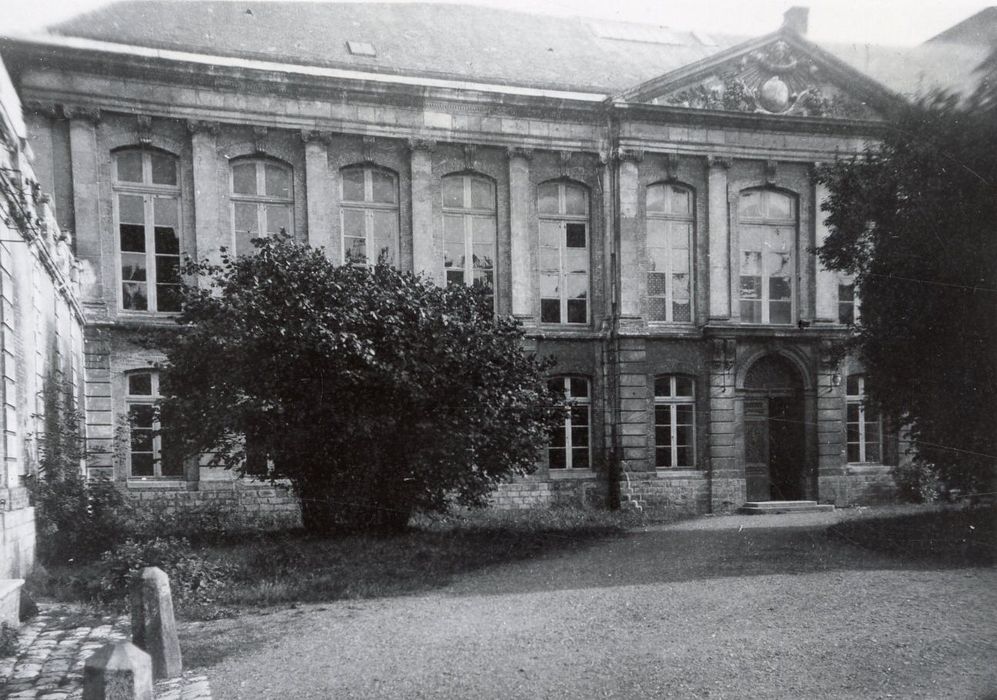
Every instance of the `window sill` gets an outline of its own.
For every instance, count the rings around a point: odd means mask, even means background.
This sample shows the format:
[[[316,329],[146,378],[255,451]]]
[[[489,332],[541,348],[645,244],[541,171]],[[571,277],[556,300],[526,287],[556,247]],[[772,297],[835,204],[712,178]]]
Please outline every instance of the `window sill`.
[[[129,477],[126,481],[127,488],[139,490],[143,489],[158,490],[187,490],[189,482],[183,479],[158,477],[139,478]]]
[[[595,472],[591,469],[548,469],[549,477],[556,480],[587,479],[591,479],[596,477]]]
[[[892,466],[878,463],[848,463],[845,468],[845,474],[860,474],[879,473],[890,470]]]
[[[705,479],[706,475],[705,471],[697,469],[684,469],[656,468],[656,477],[664,479]]]

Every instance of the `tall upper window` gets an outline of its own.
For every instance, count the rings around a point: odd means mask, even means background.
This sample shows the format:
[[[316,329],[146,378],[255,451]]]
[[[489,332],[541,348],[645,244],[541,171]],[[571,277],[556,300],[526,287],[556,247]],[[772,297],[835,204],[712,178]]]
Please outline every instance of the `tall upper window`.
[[[740,247],[739,254],[739,279],[740,317],[742,322],[766,324],[791,324],[793,315],[793,282],[795,262],[796,214],[796,202],[792,197],[780,192],[769,190],[753,190],[742,193],[739,201],[738,215]]]
[[[149,149],[127,149],[114,153],[115,217],[118,234],[119,269],[121,276],[121,308],[125,310],[174,312],[180,310],[179,277],[180,247],[180,191],[176,156]]]
[[[674,184],[655,184],[647,188],[646,208],[647,216],[648,280],[648,321],[687,322],[692,321],[690,295],[691,281],[690,252],[693,229],[693,195],[689,189]]]
[[[655,378],[655,463],[657,468],[695,468],[695,392],[692,378],[674,375],[664,375]]]
[[[882,463],[882,430],[881,419],[875,407],[867,404],[865,377],[860,374],[848,375],[846,386],[847,462],[852,463]]]
[[[183,464],[177,450],[165,444],[161,434],[158,412],[155,404],[159,397],[159,376],[156,371],[130,372],[126,377],[126,400],[129,424],[129,447],[127,455],[129,475],[133,477],[180,477],[184,475]]]
[[[276,234],[282,231],[293,233],[293,195],[292,172],[290,168],[273,160],[249,158],[233,161],[231,167],[231,196],[233,216],[233,235],[232,246],[236,255],[253,253],[251,239]]]
[[[838,286],[838,320],[840,324],[851,325],[856,323],[858,319],[858,310],[855,295],[855,288],[853,283],[840,283]]]
[[[485,177],[469,174],[445,176],[442,180],[444,247],[444,263],[447,285],[459,283],[484,287],[490,299],[494,297],[496,246],[496,204],[494,183]]]
[[[396,177],[388,171],[368,166],[352,166],[341,170],[341,221],[343,262],[358,264],[375,264],[383,252],[390,263],[396,263],[399,233],[398,189]]]
[[[563,423],[552,432],[548,450],[548,464],[550,469],[587,469],[591,467],[590,450],[591,395],[589,381],[582,377],[557,377],[549,380],[548,385],[552,392],[565,401],[566,407],[563,417]]]
[[[538,189],[541,323],[588,324],[589,267],[590,263],[589,242],[589,206],[587,190],[581,186],[566,182],[542,183]]]

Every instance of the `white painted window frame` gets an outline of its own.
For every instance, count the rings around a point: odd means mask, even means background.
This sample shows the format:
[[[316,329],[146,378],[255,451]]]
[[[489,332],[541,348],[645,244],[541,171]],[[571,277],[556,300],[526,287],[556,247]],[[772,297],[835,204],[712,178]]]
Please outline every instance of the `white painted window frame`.
[[[181,258],[183,249],[183,205],[180,183],[179,158],[174,154],[164,151],[156,151],[161,155],[169,156],[173,161],[178,185],[152,184],[152,150],[135,147],[119,149],[112,154],[113,184],[112,216],[114,229],[116,294],[118,311],[128,314],[145,314],[150,313],[175,314],[177,311],[158,311],[154,207],[156,198],[170,199],[176,202],[177,214],[177,235],[180,242]],[[122,262],[120,207],[120,195],[143,197],[146,268],[146,290],[147,310],[125,308],[123,291]],[[121,181],[118,177],[118,156],[136,152],[142,154],[143,183]]]
[[[498,258],[497,193],[496,183],[486,176],[470,173],[457,173],[443,176],[441,180],[440,195],[442,216],[458,216],[462,218],[464,237],[464,265],[462,269],[463,283],[468,286],[474,285],[474,268],[473,259],[474,249],[473,222],[477,219],[491,220],[494,243],[493,249],[492,286],[492,295],[493,309],[497,310],[498,296]],[[472,202],[471,183],[474,180],[486,181],[491,189],[493,209],[473,208],[469,206],[457,207],[447,206],[443,198],[444,187],[443,180],[461,178],[463,203]],[[446,276],[446,268],[444,268],[444,284],[448,283]]]
[[[578,472],[592,469],[593,436],[592,425],[592,384],[588,377],[577,375],[561,375],[550,379],[563,382],[564,396],[569,406],[564,412],[563,425],[557,429],[563,431],[565,438],[565,468],[550,467],[550,445],[546,452],[548,459],[548,469],[553,473]],[[588,444],[586,448],[587,460],[584,465],[575,465],[573,460],[572,429],[574,425],[572,421],[570,408],[584,407],[586,411],[586,427],[588,434]],[[570,383],[572,379],[585,381],[587,388],[587,397],[574,397],[571,393]]]
[[[590,218],[591,206],[588,188],[580,184],[572,182],[541,182],[537,189],[538,217],[541,222],[557,224],[559,232],[558,245],[558,257],[559,273],[558,284],[560,309],[558,322],[542,321],[542,309],[539,315],[542,325],[584,327],[591,323],[592,308],[591,279],[592,275],[591,254],[591,231]],[[586,276],[586,316],[583,322],[568,322],[568,309],[567,280],[571,273],[566,272],[566,230],[568,224],[582,224],[585,229],[585,256],[587,261]],[[539,192],[541,187],[553,185],[558,186],[558,213],[539,213]],[[585,214],[567,214],[566,209],[566,189],[569,187],[580,190],[584,196],[585,206]],[[544,245],[541,237],[538,243],[540,248],[553,248]],[[545,270],[540,269],[541,276]]]
[[[293,238],[295,229],[294,204],[294,171],[290,165],[274,158],[240,157],[229,162],[230,229],[230,250],[237,255],[244,255],[249,251],[240,251],[236,249],[237,232],[236,227],[236,203],[256,204],[257,233],[256,237],[266,237],[272,234],[267,229],[266,206],[285,205],[288,212],[288,227],[285,232]],[[255,167],[257,193],[266,191],[265,166],[277,167],[285,171],[288,177],[290,196],[284,197],[262,194],[251,195],[236,193],[234,187],[234,167],[253,163]]]
[[[654,399],[655,454],[654,459],[656,469],[663,470],[687,470],[696,469],[697,459],[696,439],[697,435],[695,379],[689,376],[673,374],[656,375],[655,384],[664,378],[669,378],[669,396],[655,394]],[[678,406],[687,405],[692,407],[691,440],[690,449],[691,465],[678,465],[677,420]],[[662,406],[669,407],[669,425],[671,437],[670,445],[658,445],[656,428],[660,425],[657,421],[657,408]],[[690,381],[692,388],[692,396],[677,396],[677,380],[680,378]],[[657,450],[663,447],[669,447],[671,458],[671,466],[657,465]]]
[[[130,417],[132,406],[141,405],[155,407],[156,403],[161,397],[159,387],[159,372],[151,369],[144,369],[125,372],[124,377],[125,415]],[[158,413],[155,413],[152,427],[153,435],[152,440],[153,476],[133,474],[131,435],[132,427],[129,419],[129,432],[126,456],[127,478],[131,480],[184,480],[183,475],[162,475],[162,437],[160,433],[161,428]],[[151,394],[133,394],[129,392],[130,378],[139,375],[150,375]]]
[[[341,168],[340,173],[356,170],[362,171],[364,175],[364,201],[345,200],[344,181],[340,176],[340,258],[345,264],[347,249],[346,245],[345,216],[347,210],[361,211],[364,215],[364,225],[365,247],[368,252],[364,263],[354,262],[354,265],[372,267],[377,263],[377,256],[370,256],[374,244],[373,233],[373,220],[375,211],[394,212],[395,230],[392,251],[395,265],[399,265],[400,245],[399,199],[398,178],[393,171],[373,165],[352,165]],[[373,202],[373,183],[372,174],[375,171],[392,177],[395,200],[393,204]],[[381,251],[377,251],[378,257]]]
[[[693,267],[695,230],[695,212],[696,200],[694,190],[689,186],[676,182],[660,182],[649,185],[645,194],[645,213],[648,221],[654,220],[665,222],[666,226],[673,222],[688,225],[687,243],[688,261],[687,273],[689,281],[689,297],[690,317],[688,321],[675,321],[673,307],[674,296],[673,283],[673,271],[669,268],[667,275],[665,301],[666,319],[653,319],[648,316],[648,322],[654,324],[661,323],[691,325],[695,320],[695,301]],[[684,215],[671,213],[653,212],[646,209],[646,202],[650,199],[647,195],[654,188],[674,188],[684,190],[688,195],[690,202],[690,214]],[[651,248],[660,248],[667,251],[667,257],[670,263],[673,257],[673,251],[667,236],[664,245],[651,246],[649,234],[645,240],[649,253]],[[650,275],[654,274],[649,270],[647,274],[647,289],[650,290]],[[648,299],[653,297],[648,291]],[[662,298],[659,294],[652,298]],[[669,196],[665,201],[671,201]]]
[[[881,464],[883,460],[883,432],[882,417],[877,413],[874,421],[866,421],[866,407],[865,376],[861,374],[850,375],[858,380],[858,394],[846,394],[846,413],[845,417],[846,437],[846,461],[848,457],[848,446],[856,444],[855,442],[849,442],[847,438],[847,427],[856,423],[848,420],[847,408],[852,405],[858,405],[858,436],[859,460],[855,462],[849,460],[847,464]],[[868,461],[867,449],[866,428],[867,422],[875,422],[878,426],[878,438],[877,442],[879,454],[879,460],[873,461]]]
[[[795,193],[774,189],[753,187],[741,190],[736,201],[737,209],[738,245],[734,262],[736,266],[737,294],[736,299],[739,321],[751,326],[770,325],[783,328],[792,326],[794,321],[798,316],[798,268],[799,210],[798,198]],[[771,275],[764,249],[761,256],[762,270],[761,296],[758,300],[741,298],[741,264],[744,251],[743,235],[745,227],[760,227],[768,230],[789,227],[791,231],[790,262],[790,323],[772,323],[770,319],[770,297],[769,282]],[[764,199],[773,194],[784,197],[790,202],[791,216],[783,219],[766,216],[758,217],[745,217],[740,210],[744,195],[759,191]],[[761,301],[762,319],[756,322],[745,321],[740,314],[740,305],[742,301]]]

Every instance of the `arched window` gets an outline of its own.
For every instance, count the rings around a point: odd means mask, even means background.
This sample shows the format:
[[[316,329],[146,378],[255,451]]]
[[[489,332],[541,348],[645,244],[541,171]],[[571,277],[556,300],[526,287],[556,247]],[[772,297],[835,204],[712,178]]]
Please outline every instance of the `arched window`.
[[[385,254],[388,262],[395,264],[397,260],[399,229],[399,211],[397,178],[389,171],[369,166],[351,166],[341,170],[341,206],[342,260],[348,264],[375,264],[381,255]]]
[[[794,198],[781,192],[760,189],[743,192],[738,203],[739,261],[739,280],[740,317],[742,322],[764,324],[791,324],[793,316],[796,222],[796,202]]]
[[[657,468],[683,468],[690,469],[695,467],[695,393],[693,378],[676,375],[663,375],[655,378],[655,463]]]
[[[648,267],[648,320],[663,322],[690,322],[692,318],[691,297],[691,258],[690,254],[693,232],[694,199],[692,191],[681,185],[663,183],[648,186],[646,199]]]
[[[254,158],[241,158],[231,162],[231,195],[233,218],[232,250],[236,256],[254,252],[251,239],[276,234],[280,232],[293,233],[293,180],[291,168],[275,160]]]
[[[494,183],[486,177],[470,174],[459,174],[442,177],[444,247],[444,265],[447,284],[462,284],[480,286],[486,289],[490,298],[494,298],[496,247],[496,204]]]
[[[852,374],[847,377],[846,386],[846,402],[847,462],[852,463],[874,463],[878,464],[882,462],[882,427],[880,415],[874,406],[867,404],[865,376],[860,374]]]
[[[129,427],[129,439],[127,455],[128,475],[135,478],[180,478],[184,476],[183,463],[178,450],[164,443],[156,402],[159,398],[159,374],[154,371],[137,371],[126,374],[125,397]]]
[[[542,183],[538,189],[541,323],[576,324],[587,324],[589,319],[589,203],[587,190],[582,186],[567,182]]]
[[[114,172],[114,215],[117,235],[121,286],[120,305],[123,310],[175,312],[180,310],[179,277],[180,247],[180,193],[177,158],[171,154],[150,149],[135,148],[117,151],[113,154]]]
[[[552,433],[547,452],[549,469],[591,469],[590,435],[591,431],[591,394],[589,380],[583,377],[570,376],[553,378],[548,381],[549,389],[566,402],[562,426],[558,426]]]

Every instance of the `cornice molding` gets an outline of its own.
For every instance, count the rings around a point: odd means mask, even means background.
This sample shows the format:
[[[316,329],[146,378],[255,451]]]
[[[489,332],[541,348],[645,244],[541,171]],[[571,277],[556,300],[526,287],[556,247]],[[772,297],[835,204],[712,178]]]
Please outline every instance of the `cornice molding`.
[[[207,133],[216,137],[220,132],[220,126],[219,122],[206,120],[188,119],[186,122],[186,127],[191,134],[203,133]]]

